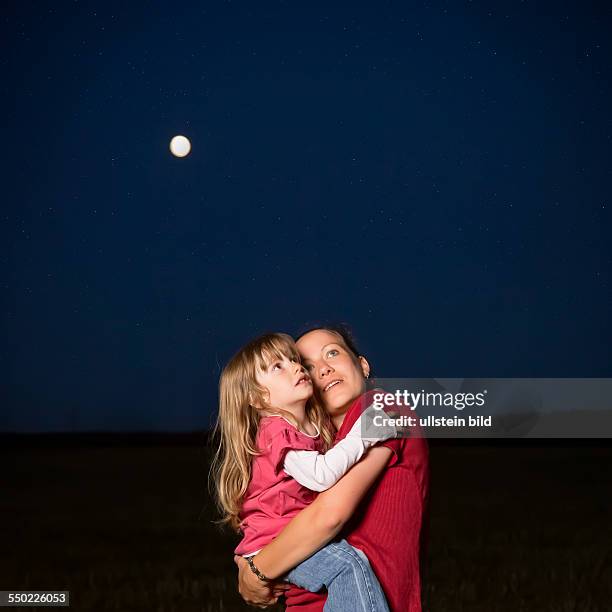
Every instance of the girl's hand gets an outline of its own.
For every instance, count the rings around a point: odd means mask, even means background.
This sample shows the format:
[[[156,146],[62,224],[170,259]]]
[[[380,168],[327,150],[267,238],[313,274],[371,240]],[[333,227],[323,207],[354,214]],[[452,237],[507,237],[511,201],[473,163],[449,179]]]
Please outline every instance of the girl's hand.
[[[239,569],[238,584],[238,589],[240,594],[247,604],[261,608],[265,608],[274,604],[278,601],[279,596],[291,586],[287,584],[273,582],[265,583],[258,578],[251,570],[243,557],[236,555],[233,558]]]

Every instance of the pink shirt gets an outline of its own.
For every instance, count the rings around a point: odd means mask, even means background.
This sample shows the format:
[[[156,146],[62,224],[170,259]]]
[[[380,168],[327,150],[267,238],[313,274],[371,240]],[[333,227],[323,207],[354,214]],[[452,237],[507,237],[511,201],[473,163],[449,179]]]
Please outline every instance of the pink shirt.
[[[283,467],[286,453],[291,450],[323,451],[323,442],[320,435],[310,436],[300,431],[279,415],[261,418],[256,438],[256,444],[261,454],[253,458],[252,467],[252,477],[245,495],[240,516],[242,521],[241,527],[244,537],[235,550],[236,555],[245,555],[257,552],[266,545],[304,508],[314,501],[317,494],[301,485],[284,471]]]

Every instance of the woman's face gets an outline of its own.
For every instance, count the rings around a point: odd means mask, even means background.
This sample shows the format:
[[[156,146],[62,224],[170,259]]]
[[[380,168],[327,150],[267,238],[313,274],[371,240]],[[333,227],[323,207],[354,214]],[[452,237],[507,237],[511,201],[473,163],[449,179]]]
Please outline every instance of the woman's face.
[[[311,377],[318,396],[337,426],[337,420],[342,418],[354,400],[365,392],[365,378],[369,373],[369,364],[364,357],[356,358],[344,343],[343,339],[336,333],[324,329],[312,331],[301,337],[296,343],[301,356],[303,364]]]

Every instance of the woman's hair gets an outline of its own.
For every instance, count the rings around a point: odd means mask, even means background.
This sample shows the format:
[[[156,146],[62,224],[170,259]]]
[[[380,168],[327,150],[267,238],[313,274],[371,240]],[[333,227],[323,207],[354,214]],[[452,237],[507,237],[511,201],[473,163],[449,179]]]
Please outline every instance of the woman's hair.
[[[219,412],[212,439],[218,444],[212,463],[211,476],[214,482],[215,499],[222,517],[221,524],[229,524],[235,531],[239,530],[242,501],[250,481],[252,458],[261,453],[256,444],[256,434],[263,411],[271,411],[286,418],[297,426],[295,419],[291,413],[268,405],[265,400],[267,390],[256,381],[257,372],[264,372],[271,362],[284,357],[300,362],[300,357],[294,342],[290,336],[279,332],[261,336],[251,341],[234,355],[224,368],[219,381]],[[331,446],[333,439],[328,415],[313,396],[306,404],[306,416],[320,430],[326,450]]]

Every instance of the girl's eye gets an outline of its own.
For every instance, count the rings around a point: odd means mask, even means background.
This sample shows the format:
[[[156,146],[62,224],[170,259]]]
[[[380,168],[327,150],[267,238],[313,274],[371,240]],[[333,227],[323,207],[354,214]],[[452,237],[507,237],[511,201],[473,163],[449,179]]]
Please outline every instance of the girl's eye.
[[[279,368],[280,370],[281,366],[280,362],[273,364],[271,370],[274,371],[278,368]]]

